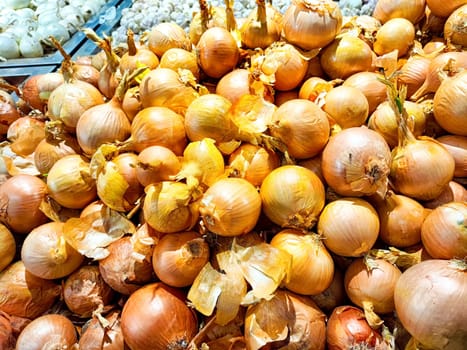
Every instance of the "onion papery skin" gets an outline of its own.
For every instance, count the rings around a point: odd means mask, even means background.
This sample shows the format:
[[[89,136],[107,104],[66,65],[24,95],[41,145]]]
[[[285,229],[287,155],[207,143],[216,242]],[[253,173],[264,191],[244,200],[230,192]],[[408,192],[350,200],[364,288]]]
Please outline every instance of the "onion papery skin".
[[[291,270],[284,283],[285,288],[296,293],[306,295],[316,295],[321,293],[327,289],[332,283],[334,272],[334,262],[329,252],[319,239],[316,234],[305,234],[296,229],[284,229],[275,234],[271,240],[270,244],[274,247],[281,249],[293,256]]]
[[[120,324],[120,313],[117,311],[113,311],[104,318],[109,322],[109,326],[104,328],[103,326],[97,317],[93,317],[90,321],[83,326],[79,341],[79,348],[89,350],[121,350],[125,348],[125,346]]]
[[[385,193],[387,189],[387,180],[391,158],[390,148],[387,143],[381,135],[374,131],[362,126],[345,129],[330,138],[322,153],[322,169],[323,175],[328,185],[337,193],[344,196],[357,196],[370,195],[379,192]]]
[[[327,337],[326,341],[328,350],[348,350],[349,348],[361,346],[362,348],[383,349],[379,347],[382,342],[382,337],[379,332],[371,328],[371,327],[366,320],[363,310],[354,306],[348,305],[340,305],[335,308],[330,315],[327,322]]]
[[[436,140],[442,144],[448,151],[453,157],[455,161],[454,177],[467,177],[467,136],[453,135],[444,135],[437,138]]]
[[[84,111],[94,106],[105,103],[104,98],[100,91],[94,86],[88,83],[78,80],[74,80],[74,81],[62,84],[52,91],[48,100],[48,105],[47,116],[52,120],[58,120],[62,121],[69,131],[75,132],[77,123]]]
[[[91,107],[82,113],[76,125],[76,136],[81,149],[88,155],[92,155],[103,144],[126,140],[130,136],[131,130],[130,121],[121,107],[121,104],[116,98],[111,100],[107,103]]]
[[[153,282],[153,268],[151,264],[152,252],[152,247],[140,258],[135,257],[136,253],[131,240],[130,236],[125,236],[112,243],[107,247],[109,254],[106,258],[99,260],[99,270],[102,277],[107,284],[114,290],[124,295],[129,295],[146,284]]]
[[[74,155],[68,155],[58,160],[51,168],[47,177],[47,184],[49,195],[62,206],[73,209],[82,209],[97,198],[97,193],[95,181],[91,176],[89,163],[85,158],[78,154]]]
[[[387,86],[378,79],[383,77],[381,74],[373,72],[358,72],[348,77],[343,83],[344,86],[351,86],[357,88],[364,93],[368,100],[369,108],[369,115],[376,109],[379,104],[387,99]]]
[[[433,139],[429,138],[424,138],[409,142],[405,145],[394,148],[392,152],[392,157],[390,177],[391,183],[396,192],[400,193],[418,200],[430,200],[438,197],[453,178],[455,163],[454,159],[448,151],[439,143]]]
[[[30,322],[22,331],[17,339],[16,350],[62,349],[73,348],[71,347],[78,342],[77,330],[69,318],[59,314],[49,314],[38,317]]]
[[[467,32],[465,23],[465,19],[467,8],[467,3],[452,12],[446,20],[444,27],[444,37],[447,41],[450,44],[465,48],[467,45]]]
[[[21,115],[17,107],[15,102],[11,96],[11,95],[4,91],[0,89],[0,134],[2,135],[7,133],[9,126],[16,120],[21,117]]]
[[[170,287],[161,282],[157,282],[145,286],[130,295],[123,308],[121,319],[121,326],[126,344],[133,350],[162,349],[169,349],[178,350],[187,349],[189,343],[198,331],[198,323],[195,313],[186,304],[184,300],[185,297],[180,290]]]
[[[259,219],[261,212],[261,198],[256,188],[249,182],[242,178],[225,178],[217,181],[208,188],[204,193],[199,204],[199,211],[201,219],[208,230],[222,236],[238,236],[250,232],[256,225]]]
[[[334,2],[326,0],[298,0],[291,3],[283,15],[283,35],[288,42],[297,46],[305,50],[310,50],[324,47],[332,41],[341,28],[342,24],[342,14],[337,4]]]
[[[467,115],[465,111],[467,110],[467,71],[463,71],[455,75],[454,77],[445,79],[436,91],[433,102],[433,111],[435,119],[441,127],[450,133],[456,135],[467,136]]]
[[[381,0],[376,3],[372,16],[379,20],[383,24],[390,19],[395,18],[404,18],[408,20],[414,24],[418,23],[423,17],[425,13],[425,0]]]
[[[288,57],[285,61],[282,58],[282,63],[277,68],[274,73],[274,84],[273,84],[275,91],[289,91],[298,87],[303,80],[308,70],[308,62],[298,50],[293,45],[285,43],[287,44],[271,45],[265,52],[265,59],[262,65],[262,71],[266,74],[268,74],[268,66],[278,64],[273,62],[280,58],[284,51]]]
[[[184,149],[187,143],[183,116],[166,107],[147,107],[140,111],[135,117],[131,125],[131,140],[133,147],[137,152],[141,152],[144,148],[155,145],[167,147],[177,155],[182,155]]]
[[[432,60],[423,56],[416,56],[416,55],[409,58],[405,64],[401,68],[400,73],[397,77],[398,83],[407,85],[407,98],[409,98],[422,86],[426,79],[429,70],[429,66]]]
[[[363,199],[355,197],[344,197],[331,202],[326,205],[320,215],[317,227],[318,233],[324,237],[324,244],[330,251],[341,256],[354,257],[361,256],[366,253],[372,248],[378,237],[380,226],[379,218],[376,211],[370,203]]]
[[[312,171],[304,167],[296,165],[284,165],[275,169],[265,177],[260,188],[260,194],[262,202],[263,213],[274,223],[282,227],[295,228],[309,230],[314,226],[325,203],[325,196],[324,185],[316,174]]]
[[[59,159],[67,155],[76,154],[76,150],[79,150],[79,145],[75,138],[71,138],[65,141],[48,141],[47,139],[43,139],[36,147],[34,154],[34,163],[38,171],[42,174],[48,174],[48,173],[55,162]]]
[[[10,315],[32,319],[36,318],[50,309],[61,293],[61,286],[53,281],[44,279],[37,277],[26,270],[24,263],[20,259],[6,267],[0,274],[0,290],[2,297],[0,301],[0,310]]]
[[[351,35],[343,35],[341,38],[337,38],[323,49],[320,54],[320,60],[321,66],[325,73],[332,79],[345,79],[358,72],[369,71],[372,69],[374,52],[373,54],[371,47],[366,42],[359,38]]]
[[[330,132],[330,125],[326,113],[313,102],[303,99],[294,99],[284,103],[274,111],[269,128],[271,135],[279,139],[286,145],[289,155],[298,159],[304,159],[313,157],[320,153],[328,141]]]
[[[465,259],[467,255],[467,202],[452,202],[439,206],[428,214],[421,228],[421,237],[423,245],[431,256],[436,259]]]
[[[83,263],[84,257],[64,240],[63,232],[64,222],[48,222],[33,229],[26,237],[23,243],[21,251],[21,258],[27,270],[38,277],[45,279],[55,279],[67,276],[77,269]]]
[[[46,183],[39,178],[32,175],[22,174],[17,174],[7,179],[4,183],[0,185],[0,206],[1,210],[0,221],[15,233],[24,234],[28,233],[37,226],[47,222],[48,218],[40,209],[41,203],[46,197],[48,192]]]
[[[344,283],[347,294],[351,301],[356,305],[362,308],[364,307],[364,303],[369,302],[372,304],[374,312],[384,314],[394,311],[394,290],[397,282],[401,275],[401,271],[395,266],[383,259],[373,259],[370,271],[365,263],[364,258],[358,258],[351,263],[345,272],[344,279]]]
[[[404,271],[397,283],[394,293],[395,308],[399,319],[404,327],[420,345],[431,349],[442,350],[463,350],[467,341],[467,331],[465,327],[467,320],[467,314],[464,308],[467,290],[467,274],[465,268],[458,268],[453,261],[442,259],[430,259],[419,263]]]

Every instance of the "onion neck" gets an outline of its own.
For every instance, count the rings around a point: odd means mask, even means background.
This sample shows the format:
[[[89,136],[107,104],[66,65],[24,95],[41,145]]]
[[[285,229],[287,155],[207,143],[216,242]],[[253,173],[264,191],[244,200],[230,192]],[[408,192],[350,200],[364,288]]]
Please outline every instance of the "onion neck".
[[[236,28],[236,24],[235,17],[233,13],[232,4],[233,0],[224,0],[226,8],[226,28],[229,32],[233,32]]]
[[[261,25],[262,26],[266,26],[267,21],[266,8],[265,0],[256,0],[257,6],[257,20]]]
[[[201,33],[203,33],[207,30],[208,26],[209,18],[210,18],[209,7],[206,0],[199,0],[200,14],[201,29]]]
[[[67,244],[63,236],[61,236],[58,240],[57,245],[53,248],[51,248],[50,253],[53,262],[57,265],[63,264],[67,261],[68,257],[67,248]]]
[[[127,36],[128,54],[130,56],[135,56],[137,52],[137,50],[134,39],[134,35],[133,31],[129,28],[127,32]]]

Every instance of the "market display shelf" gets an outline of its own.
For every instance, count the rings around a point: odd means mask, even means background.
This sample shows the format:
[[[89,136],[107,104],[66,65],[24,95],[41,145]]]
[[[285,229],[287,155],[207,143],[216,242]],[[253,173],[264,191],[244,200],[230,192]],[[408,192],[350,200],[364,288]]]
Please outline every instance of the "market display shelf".
[[[47,72],[54,71],[59,68],[63,58],[58,50],[53,53],[37,58],[25,58],[11,59],[4,62],[0,62],[0,76],[8,81],[7,77],[26,77]],[[90,18],[83,27],[92,29],[98,33],[101,33],[115,26],[119,21],[121,17],[121,10],[131,5],[131,0],[110,0],[101,8],[99,12]],[[95,46],[95,44],[89,41],[83,32],[79,29],[63,46],[64,49],[72,58],[82,45],[87,45],[91,44]],[[113,6],[117,9],[115,17],[101,24],[100,21],[101,16],[104,16]]]

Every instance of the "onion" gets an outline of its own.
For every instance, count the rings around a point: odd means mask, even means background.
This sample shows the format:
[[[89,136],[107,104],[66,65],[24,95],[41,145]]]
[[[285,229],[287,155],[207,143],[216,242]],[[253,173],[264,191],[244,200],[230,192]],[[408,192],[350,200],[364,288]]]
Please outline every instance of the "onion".
[[[125,295],[129,295],[153,279],[153,268],[151,264],[151,259],[153,251],[152,245],[153,241],[145,231],[149,230],[148,224],[143,224],[133,236],[125,236],[112,243],[107,247],[109,254],[106,258],[99,260],[99,270],[101,275],[104,280],[111,288],[120,293]]]
[[[290,272],[283,281],[284,287],[293,292],[306,295],[316,295],[325,291],[332,283],[334,272],[334,263],[330,254],[320,240],[318,235],[314,234],[304,234],[298,230],[294,229],[284,229],[274,235],[270,243],[274,247],[283,250],[288,253],[293,257]]]
[[[418,23],[423,17],[425,13],[425,0],[396,0],[398,1],[390,0],[381,0],[376,3],[372,16],[379,20],[383,24],[389,20],[393,18],[404,18],[408,20],[414,24]]]
[[[233,105],[239,100],[241,96],[251,93],[251,85],[250,81],[252,78],[251,74],[249,70],[244,68],[238,68],[227,73],[221,77],[216,85],[215,93],[229,100]]]
[[[79,341],[79,348],[90,350],[119,350],[124,349],[124,341],[120,325],[120,313],[117,311],[111,311],[105,318],[109,325],[102,324],[100,319],[98,317],[94,317],[83,326]]]
[[[380,56],[391,52],[397,50],[398,57],[402,57],[407,53],[414,43],[415,35],[415,31],[413,23],[404,18],[398,17],[389,20],[383,24],[376,34],[373,49],[376,54]]]
[[[139,86],[131,87],[126,91],[122,101],[122,109],[126,114],[130,122],[134,119],[135,115],[143,108],[142,105],[139,92]]]
[[[355,347],[378,349],[386,349],[383,347],[383,339],[380,333],[376,330],[372,328],[366,320],[364,313],[361,309],[354,306],[346,305],[340,305],[334,309],[328,319],[326,332],[327,336],[326,341],[328,350],[346,350]]]
[[[371,47],[366,42],[359,38],[352,35],[344,35],[335,39],[320,52],[320,60],[321,66],[325,73],[332,79],[345,79],[358,72],[367,71],[372,70],[374,52],[373,54]]]
[[[159,282],[147,285],[131,294],[123,308],[121,319],[121,326],[126,344],[133,350],[162,349],[172,349],[177,350],[186,349],[189,343],[197,332],[197,319],[195,313],[185,304],[183,292],[174,288],[166,286],[164,283]]]
[[[209,260],[209,247],[206,241],[202,238],[200,234],[194,231],[189,231],[185,232],[181,232],[164,235],[155,246],[153,251],[152,262],[153,268],[156,275],[161,281],[172,287],[186,287],[191,285],[196,277],[204,266]]]
[[[368,100],[361,90],[354,87],[341,85],[333,88],[325,95],[324,99],[325,105],[321,108],[343,129],[353,127],[362,126],[365,122],[368,116],[369,110]]]
[[[340,305],[344,305],[347,300],[347,297],[344,286],[344,274],[340,269],[335,266],[333,278],[331,283],[329,287],[322,292],[311,296],[311,299],[316,303],[319,308],[328,314],[333,310]]]
[[[240,52],[235,39],[227,29],[220,27],[213,27],[206,30],[201,36],[197,44],[198,60],[200,66],[206,75],[213,78],[220,78],[227,73],[235,68],[239,60]]]
[[[0,202],[1,212],[0,221],[15,233],[25,234],[29,233],[32,229],[48,221],[47,217],[40,209],[41,205],[47,194],[47,186],[44,181],[39,178],[32,175],[22,174],[18,174],[9,178],[0,185]]]
[[[18,350],[37,350],[46,348],[55,349],[62,349],[71,348],[78,340],[77,331],[71,320],[64,316],[59,314],[47,314],[39,317],[35,319],[24,328],[17,339],[16,348]]]
[[[66,278],[63,287],[63,298],[69,310],[80,317],[85,318],[90,317],[94,312],[102,310],[104,307],[109,305],[113,296],[113,291],[110,286],[105,283],[101,275],[100,275],[98,266],[94,265],[90,265],[81,267]]]
[[[345,272],[344,283],[347,294],[351,301],[356,305],[364,309],[366,318],[372,327],[382,323],[375,314],[386,314],[394,311],[394,290],[398,280],[401,275],[401,271],[394,265],[383,259],[370,259],[358,258],[351,263]]]
[[[300,87],[298,94],[298,98],[305,99],[309,100],[313,102],[320,103],[320,99],[324,97],[326,93],[333,89],[334,86],[342,80],[337,80],[329,81],[317,76],[313,76],[306,79]]]
[[[157,182],[169,180],[179,172],[181,168],[181,163],[178,157],[169,148],[155,145],[144,148],[137,156],[136,176],[141,185],[144,187]]]
[[[33,117],[25,116],[20,118],[19,118],[10,124],[7,133],[7,139],[11,141],[10,147],[12,151],[18,155],[25,157],[33,153],[39,142],[45,138],[44,128],[46,123],[42,120]]]
[[[44,109],[47,105],[49,97],[51,93],[55,88],[64,83],[64,78],[62,74],[57,72],[53,72],[49,73],[41,74],[34,75],[28,78],[24,83],[22,89],[22,93],[21,98],[25,100],[32,108],[44,111]]]
[[[283,16],[283,34],[287,42],[297,46],[305,50],[310,50],[324,47],[332,41],[340,30],[342,25],[342,14],[338,6],[335,2],[327,0],[294,0],[288,7]]]
[[[13,235],[7,227],[0,223],[0,272],[6,268],[13,260],[15,256],[16,252],[16,243],[15,239]]]
[[[358,72],[348,77],[343,83],[344,86],[350,86],[358,88],[367,97],[369,106],[369,113],[371,114],[381,102],[385,101],[387,97],[386,89],[386,85],[379,80],[382,76],[381,74],[373,72]]]
[[[178,48],[174,47],[169,49],[161,56],[159,66],[161,68],[169,68],[177,72],[180,69],[188,69],[198,81],[200,74],[200,69],[197,61],[197,57],[195,52],[186,49]]]
[[[455,181],[450,181],[445,189],[439,196],[434,199],[430,201],[424,202],[423,205],[427,208],[434,209],[439,206],[451,202],[460,202],[467,201],[467,191],[464,186],[459,183]]]
[[[366,253],[372,248],[378,237],[380,226],[378,215],[376,211],[371,204],[360,198],[346,197],[327,203],[320,215],[317,227],[318,233],[324,237],[324,244],[332,252],[341,256],[354,257],[361,256]]]
[[[0,312],[0,346],[4,349],[14,349],[15,347],[16,339],[10,320],[10,316],[3,312]]]
[[[465,202],[452,202],[441,205],[431,211],[427,216],[421,227],[421,237],[423,245],[426,249],[430,256],[436,259],[464,259],[467,255],[467,231],[466,227],[467,207],[467,203]]]
[[[50,170],[47,177],[47,186],[50,196],[61,205],[67,208],[77,209],[81,209],[96,199],[97,195],[95,180],[91,177],[90,170],[90,164],[85,158],[77,154],[68,155],[56,161]]]
[[[410,98],[424,83],[429,71],[429,66],[431,62],[430,58],[422,56],[414,55],[409,58],[405,64],[401,67],[400,72],[397,77],[399,83],[407,86],[407,97]]]
[[[300,229],[309,230],[314,226],[325,203],[325,197],[324,186],[317,175],[312,171],[299,165],[284,165],[275,169],[265,177],[260,188],[260,194],[262,202],[263,213],[274,223],[282,227],[296,228]]]
[[[132,72],[141,66],[144,66],[151,70],[156,68],[159,64],[159,59],[157,55],[152,51],[146,47],[141,45],[137,46],[134,40],[134,34],[132,30],[128,28],[127,33],[127,41],[128,51],[123,54],[120,60],[119,69],[124,72],[127,71]]]
[[[50,309],[61,293],[61,286],[53,281],[40,278],[35,276],[26,270],[23,261],[19,260],[10,265],[0,272],[0,290],[2,297],[0,301],[0,310],[10,315],[34,319]]]
[[[21,258],[27,270],[36,276],[45,279],[55,279],[64,277],[69,275],[74,271],[82,264],[84,257],[70,245],[66,242],[63,233],[64,222],[50,222],[41,225],[35,228],[26,236],[21,249]]]
[[[227,7],[225,8],[221,6],[212,6],[205,0],[198,0],[200,11],[195,13],[194,13],[191,19],[188,30],[191,43],[195,45],[199,42],[199,39],[204,32],[209,28],[214,27],[218,27],[227,28]]]
[[[5,91],[1,90],[0,91],[0,134],[6,134],[11,123],[18,119],[21,115],[14,100],[13,99],[10,94]]]
[[[467,136],[467,119],[465,111],[467,107],[467,103],[465,97],[467,94],[467,71],[465,70],[452,77],[444,80],[436,91],[433,102],[433,110],[435,119],[441,127],[450,133],[457,135]]]
[[[150,31],[148,37],[148,45],[149,49],[153,52],[160,58],[165,52],[171,48],[181,48],[186,50],[190,50],[191,44],[188,36],[186,32],[177,24],[173,22],[169,22],[167,23],[160,23],[153,27]]]
[[[444,135],[437,138],[436,140],[442,144],[453,157],[455,161],[454,177],[467,177],[467,136],[453,135]]]
[[[214,182],[203,194],[199,204],[199,211],[201,219],[207,229],[221,236],[236,236],[248,233],[253,229],[258,221],[261,211],[261,198],[256,188],[249,182],[242,178],[225,178]]]
[[[467,276],[465,263],[450,260],[430,259],[419,263],[404,271],[397,283],[394,292],[394,298],[397,315],[404,327],[421,346],[433,349],[459,350],[464,348],[467,340],[467,332],[465,328],[467,316],[462,307],[452,307],[452,305],[462,305],[466,297]]]
[[[467,3],[452,12],[446,20],[444,27],[444,37],[447,41],[448,45],[450,44],[457,45],[461,47],[467,47],[467,32],[465,23],[465,19],[467,8]]]
[[[385,193],[387,189],[387,184],[389,172],[390,156],[391,158],[389,147],[383,137],[376,132],[365,127],[353,127],[344,130],[332,136],[323,151],[322,160],[322,171],[328,185],[340,195],[349,196],[355,196],[370,195],[376,193]]]
[[[177,155],[181,155],[187,143],[184,123],[184,119],[181,115],[166,107],[148,107],[141,110],[135,117],[131,125],[131,135],[129,141],[136,152],[140,152],[147,147],[156,145],[165,147],[169,149]]]
[[[460,7],[466,3],[465,0],[453,0],[448,3],[444,2],[441,0],[426,0],[426,3],[431,12],[440,17],[446,18],[456,9]]]

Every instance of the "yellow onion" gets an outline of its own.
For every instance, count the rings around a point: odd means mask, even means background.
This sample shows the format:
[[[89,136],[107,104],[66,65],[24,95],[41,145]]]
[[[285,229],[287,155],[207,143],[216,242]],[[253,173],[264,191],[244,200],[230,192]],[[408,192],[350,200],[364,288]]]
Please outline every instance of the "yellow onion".
[[[221,236],[237,236],[248,233],[254,228],[258,221],[261,211],[261,198],[256,188],[249,182],[242,178],[225,178],[214,182],[204,193],[201,198],[199,205],[199,209],[200,217],[206,228],[210,231]]]
[[[388,100],[381,103],[371,115],[368,121],[368,127],[377,132],[383,137],[391,148],[392,148],[398,145],[398,126],[397,117]],[[425,133],[426,121],[426,117],[422,105],[409,101],[404,101],[404,107],[408,113],[409,123],[409,127],[412,133],[417,137],[422,135]]]
[[[114,310],[105,316],[106,323],[101,321],[103,320],[96,316],[92,317],[82,328],[79,340],[79,348],[91,350],[99,350],[103,349],[108,350],[118,350],[124,348],[124,341],[120,325],[120,312]]]
[[[456,9],[460,7],[465,4],[466,4],[466,0],[453,0],[448,3],[441,0],[426,0],[426,3],[431,12],[440,17],[446,18]]]
[[[306,295],[316,295],[321,293],[329,287],[333,279],[334,271],[334,263],[330,254],[323,244],[318,235],[314,234],[305,234],[295,229],[284,229],[274,235],[271,241],[271,246],[285,251],[293,257],[290,272],[283,283],[286,288],[293,292]]]
[[[282,27],[282,14],[269,3],[264,0],[256,0],[257,8],[252,10],[241,26],[240,31],[242,43],[245,47],[253,49],[258,48],[265,48],[274,42],[278,41],[280,38]]]
[[[450,181],[443,192],[437,197],[432,200],[424,202],[423,204],[426,208],[433,209],[441,205],[446,204],[450,202],[463,202],[467,201],[467,191],[463,185],[458,182],[454,181]]]
[[[140,45],[137,46],[134,41],[134,34],[132,30],[128,28],[127,33],[127,41],[128,51],[123,54],[120,60],[119,68],[122,72],[129,71],[130,73],[141,66],[145,66],[151,70],[156,68],[159,64],[159,59],[157,55],[147,47]]]
[[[134,118],[137,113],[143,108],[139,92],[139,86],[135,86],[130,88],[126,91],[122,101],[122,108],[125,113],[130,121],[131,122]]]
[[[375,131],[363,126],[361,127],[354,127],[345,129],[331,137],[323,150],[322,159],[322,169],[323,175],[328,185],[340,195],[349,196],[357,196],[370,195],[376,193],[384,194],[387,190],[388,178],[390,167],[391,155],[389,147],[383,137]]]
[[[16,103],[13,99],[11,95],[5,91],[0,90],[0,134],[6,134],[7,131],[10,124],[21,116]]]
[[[63,296],[65,303],[70,311],[82,318],[87,318],[92,316],[93,312],[103,310],[104,307],[109,305],[113,296],[113,290],[104,281],[101,275],[100,275],[98,266],[94,265],[90,265],[81,267],[66,278],[63,287]]]
[[[144,199],[143,208],[144,219],[149,225],[157,231],[163,233],[172,233],[191,229],[196,224],[198,217],[198,205],[197,201],[199,194],[196,187],[181,182],[171,181],[163,181],[158,183],[152,184],[145,188],[146,195]]]
[[[389,20],[393,18],[404,18],[408,20],[414,24],[418,23],[423,17],[425,13],[425,0],[381,0],[376,3],[372,16],[378,19],[383,24]]]
[[[61,286],[54,281],[40,278],[27,271],[22,260],[19,260],[7,266],[4,270],[0,272],[0,290],[2,297],[0,301],[0,310],[10,315],[32,319],[36,318],[49,310],[58,298],[61,293]]]
[[[320,153],[328,141],[330,132],[330,126],[326,113],[313,102],[302,99],[294,99],[284,103],[274,111],[269,129],[272,136],[281,140],[286,145],[289,156],[299,159],[303,159],[310,158]]]
[[[342,25],[342,15],[338,6],[335,2],[327,0],[293,0],[283,15],[283,31],[286,41],[305,50],[310,50],[324,47],[332,41],[340,30]]]
[[[231,177],[240,177],[245,179],[255,186],[260,186],[265,177],[274,169],[280,166],[280,159],[277,153],[260,146],[247,143],[243,143],[229,156],[228,163],[228,167]]]
[[[467,203],[465,202],[450,202],[439,206],[429,213],[421,226],[421,237],[423,245],[426,249],[430,256],[436,259],[465,259],[467,256],[467,231],[465,223],[467,215]]]
[[[140,152],[145,148],[156,145],[165,147],[169,149],[177,155],[181,155],[187,143],[187,141],[184,124],[184,119],[181,115],[166,107],[148,107],[141,110],[135,117],[131,125],[131,134],[129,142],[136,152]]]
[[[389,20],[383,24],[376,34],[373,49],[376,54],[383,55],[391,52],[397,50],[398,57],[402,57],[407,53],[414,43],[415,33],[414,25],[408,20],[404,18],[398,17]]]
[[[305,99],[315,102],[319,104],[321,99],[334,87],[338,80],[330,81],[324,79],[324,78],[312,76],[306,79],[300,87],[298,94],[298,98]]]
[[[44,113],[44,109],[47,105],[49,97],[52,91],[60,85],[64,83],[64,78],[62,73],[56,72],[52,72],[48,73],[40,74],[30,76],[24,83],[22,87],[22,94],[21,98],[25,100],[33,109],[37,109]]]
[[[367,97],[369,106],[369,113],[371,114],[381,102],[385,101],[387,97],[386,89],[386,85],[379,80],[382,76],[381,74],[374,72],[359,72],[352,75],[346,79],[343,83],[344,86],[350,86],[358,88]]]
[[[125,342],[132,350],[163,349],[182,349],[187,348],[187,346],[198,331],[198,324],[196,316],[193,310],[186,305],[183,291],[168,286],[161,282],[158,282],[147,285],[131,294],[124,306],[121,317],[121,327]]]
[[[14,237],[10,230],[4,225],[0,223],[0,272],[6,268],[13,260],[16,254],[16,242]]]
[[[27,235],[21,249],[21,258],[27,270],[36,276],[45,279],[55,279],[67,276],[77,269],[83,261],[84,257],[70,245],[66,241],[63,233],[64,223],[60,222],[49,222],[36,227]]]
[[[194,14],[190,22],[188,31],[190,40],[193,45],[197,45],[201,36],[208,28],[217,27],[227,28],[227,12],[225,7],[219,6],[215,6],[209,5],[206,0],[199,0],[200,11],[195,13]]]
[[[345,197],[330,202],[326,204],[319,217],[317,227],[317,231],[324,239],[325,246],[332,252],[341,256],[354,257],[361,256],[369,251],[373,246],[377,240],[380,228],[380,223],[378,214],[372,205],[367,201],[363,199],[355,197]]]
[[[465,18],[467,14],[467,3],[452,12],[446,20],[444,27],[444,37],[447,41],[448,45],[449,44],[457,45],[461,47],[467,47],[467,31],[465,22]]]
[[[54,313],[43,315],[31,321],[22,331],[17,339],[16,348],[18,350],[26,350],[31,349],[31,344],[34,344],[38,348],[63,349],[70,348],[77,343],[78,339],[77,330],[71,320],[65,316]]]
[[[410,57],[407,61],[401,68],[400,72],[397,76],[399,83],[407,86],[407,97],[409,98],[422,86],[426,79],[431,61],[429,58],[422,56],[415,55]]]
[[[48,221],[47,217],[41,210],[41,204],[45,199],[48,192],[46,183],[39,178],[32,175],[22,174],[18,174],[8,178],[5,182],[0,185],[0,206],[1,210],[0,221],[15,233],[23,234],[27,234],[35,227]]]
[[[325,197],[324,186],[320,179],[313,171],[298,165],[283,165],[270,172],[265,178],[260,188],[263,212],[272,222],[282,227],[296,228],[300,229],[309,230],[314,226],[325,203]]]
[[[227,29],[220,27],[213,27],[206,30],[201,36],[197,44],[198,61],[201,68],[206,75],[213,78],[220,78],[227,73],[235,68],[240,58],[240,52],[236,41],[232,34]]]
[[[354,87],[341,85],[333,88],[325,95],[323,110],[343,129],[353,127],[361,126],[365,123],[368,116],[369,106],[366,96],[358,89]]]
[[[33,153],[36,147],[45,137],[45,121],[28,116],[24,116],[17,119],[11,123],[8,129],[6,137],[11,142],[10,147],[12,151],[18,155],[25,157]]]
[[[79,56],[75,62],[74,61],[73,69],[74,73],[73,75],[77,80],[81,80],[89,83],[93,85],[94,86],[98,87],[98,83],[100,72],[93,66],[89,63],[80,63],[79,61],[80,57]]]
[[[302,346],[307,349],[324,349],[326,336],[325,333],[325,315],[308,296],[303,296],[284,290],[278,290],[271,299],[263,299],[257,303],[248,307],[245,316],[245,342],[248,349],[266,349],[279,347],[286,348],[299,348]]]
[[[467,177],[467,136],[453,135],[448,135],[439,136],[436,140],[442,144],[453,157],[455,161],[454,177]]]
[[[465,112],[467,105],[465,97],[467,93],[467,71],[465,70],[452,77],[444,80],[436,91],[433,102],[433,110],[435,119],[441,127],[450,133],[457,135],[467,136],[467,116]]]
[[[364,41],[358,37],[351,35],[343,35],[335,39],[320,52],[320,61],[323,71],[332,79],[345,79],[358,72],[367,71],[372,70],[373,60],[373,53],[369,45]]]
[[[169,180],[179,172],[181,168],[181,163],[178,157],[169,148],[155,145],[144,148],[137,156],[136,176],[141,185],[144,187],[157,182]]]
[[[150,50],[156,54],[159,58],[169,49],[174,47],[183,49],[190,50],[191,44],[188,36],[186,32],[179,25],[174,22],[165,22],[155,25],[150,31],[148,37],[148,46]]]
[[[362,258],[358,258],[349,265],[345,272],[344,283],[347,294],[351,301],[356,305],[364,309],[366,319],[371,324],[372,328],[376,327],[382,323],[374,313],[378,314],[385,314],[393,312],[395,308],[394,303],[394,292],[396,284],[401,275],[401,271],[394,265],[384,259]]]
[[[204,240],[200,234],[194,231],[186,231],[163,235],[154,248],[152,258],[152,263],[155,274],[161,281],[172,287],[186,287],[191,285],[203,267],[209,260],[209,248],[208,243]]]
[[[184,114],[186,109],[191,102],[198,96],[196,91],[190,86],[185,84],[181,79],[180,75],[175,71],[169,68],[163,68],[157,67],[145,75],[140,84],[139,94],[143,108],[152,107],[162,107],[169,108],[177,113]]]
[[[175,47],[167,50],[160,58],[159,67],[164,68],[169,68],[177,72],[180,69],[188,69],[193,75],[197,79],[199,79],[200,71],[197,59],[196,53],[182,48]]]
[[[57,203],[67,208],[80,209],[84,207],[96,199],[97,195],[95,180],[91,176],[89,163],[83,156],[76,154],[68,155],[56,161],[50,170],[47,177],[47,186],[49,194]]]

